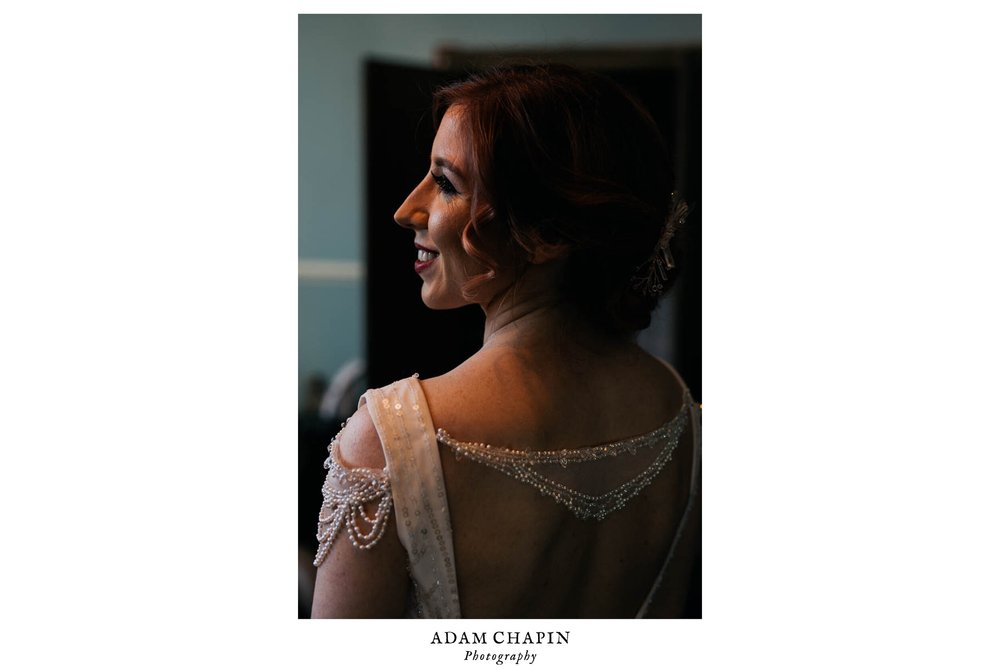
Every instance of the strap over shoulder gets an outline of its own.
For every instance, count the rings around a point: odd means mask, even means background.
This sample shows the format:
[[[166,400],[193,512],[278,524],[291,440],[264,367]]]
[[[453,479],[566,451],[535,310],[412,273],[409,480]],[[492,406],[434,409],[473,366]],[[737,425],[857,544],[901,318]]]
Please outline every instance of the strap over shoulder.
[[[367,406],[383,447],[399,538],[406,551],[420,614],[427,617],[444,618],[460,618],[460,612],[454,556],[452,531],[437,439],[423,391],[418,380],[412,377],[366,393],[360,403]]]
[[[689,405],[690,422],[693,446],[693,456],[688,501],[673,539],[668,553],[654,582],[635,618],[643,618],[647,616],[654,599],[660,589],[671,561],[677,548],[701,490],[701,458],[702,454],[701,431],[701,406],[692,401]]]

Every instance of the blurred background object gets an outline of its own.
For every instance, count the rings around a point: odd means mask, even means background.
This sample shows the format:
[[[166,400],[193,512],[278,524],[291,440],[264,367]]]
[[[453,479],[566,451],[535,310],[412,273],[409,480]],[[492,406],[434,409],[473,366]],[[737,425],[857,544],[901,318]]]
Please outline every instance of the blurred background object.
[[[329,382],[321,374],[311,374],[306,381],[305,402],[299,413],[298,430],[298,527],[299,561],[299,617],[308,619],[315,576],[312,559],[315,548],[318,511],[322,497],[321,490],[326,474],[323,464],[328,454],[327,447],[342,425],[353,413],[361,396],[369,385],[363,360],[355,359],[344,364]]]

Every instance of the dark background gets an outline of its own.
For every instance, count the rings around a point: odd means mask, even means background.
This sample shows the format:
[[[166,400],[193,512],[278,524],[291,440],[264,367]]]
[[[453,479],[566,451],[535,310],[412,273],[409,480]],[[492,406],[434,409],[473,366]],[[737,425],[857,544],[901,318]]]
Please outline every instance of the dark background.
[[[502,54],[448,53],[438,57],[451,67],[437,70],[370,61],[365,68],[367,184],[366,265],[368,269],[365,342],[369,386],[382,386],[414,373],[428,378],[449,371],[477,351],[482,344],[483,314],[478,306],[449,311],[431,311],[419,299],[420,278],[413,270],[412,233],[395,225],[391,216],[426,172],[434,131],[430,110],[432,92],[442,84],[465,76],[471,69],[507,58]],[[679,190],[692,206],[692,212],[678,239],[683,272],[674,288],[677,305],[676,317],[672,319],[674,348],[667,355],[687,382],[696,401],[701,397],[701,241],[700,229],[701,161],[700,50],[696,49],[656,50],[653,63],[636,58],[640,66],[627,67],[629,52],[620,51],[604,57],[590,52],[563,54],[558,60],[599,69],[624,86],[647,106],[667,140],[674,158]],[[592,67],[603,62],[613,67]]]

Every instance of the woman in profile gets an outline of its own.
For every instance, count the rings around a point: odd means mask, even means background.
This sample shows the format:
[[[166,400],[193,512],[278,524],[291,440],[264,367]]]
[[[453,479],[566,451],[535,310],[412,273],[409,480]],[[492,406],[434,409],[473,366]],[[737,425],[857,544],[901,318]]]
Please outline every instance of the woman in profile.
[[[633,340],[675,274],[670,243],[686,209],[673,195],[673,176],[663,140],[650,116],[616,85],[600,76],[556,65],[497,68],[436,92],[436,132],[428,172],[395,213],[395,222],[413,234],[422,301],[432,310],[479,304],[487,315],[482,349],[454,370],[432,379],[408,378],[366,393],[358,410],[331,445],[320,524],[313,617],[679,617],[700,615],[699,410],[674,369],[643,351]]]

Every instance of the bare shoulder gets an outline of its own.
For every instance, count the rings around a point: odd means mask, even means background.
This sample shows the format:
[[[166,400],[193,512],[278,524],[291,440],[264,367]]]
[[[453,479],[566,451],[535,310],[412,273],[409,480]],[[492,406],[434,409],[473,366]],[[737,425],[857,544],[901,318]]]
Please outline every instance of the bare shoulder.
[[[382,468],[386,463],[379,435],[367,407],[363,404],[349,419],[339,437],[339,447],[340,457],[344,465],[348,467]]]
[[[600,354],[560,355],[556,353],[527,357],[519,352],[501,350],[483,351],[448,373],[421,382],[435,426],[444,426],[454,437],[528,446],[536,440],[546,442],[548,447],[567,446],[610,440],[655,429],[676,413],[684,403],[684,387],[670,365],[629,343]]]
[[[685,400],[686,386],[679,373],[666,361],[637,347],[634,351],[634,371],[623,378],[626,392],[630,389],[634,394],[654,396],[659,399],[659,403],[667,408],[669,414],[673,414],[683,406]]]
[[[452,371],[432,378],[421,380],[421,387],[435,425],[447,426],[449,429],[475,425],[481,427],[488,426],[488,422],[496,415],[497,409],[510,395],[498,390],[498,383],[495,370],[477,359],[470,359]],[[507,388],[516,387],[516,383],[507,383]]]

